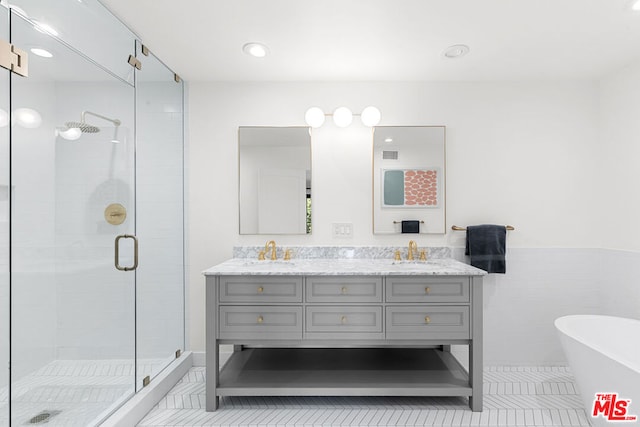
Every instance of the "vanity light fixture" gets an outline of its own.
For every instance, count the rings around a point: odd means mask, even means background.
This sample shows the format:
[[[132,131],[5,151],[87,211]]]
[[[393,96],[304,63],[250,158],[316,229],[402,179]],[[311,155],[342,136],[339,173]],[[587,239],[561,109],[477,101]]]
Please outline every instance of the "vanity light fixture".
[[[243,45],[242,49],[245,54],[258,58],[265,57],[269,51],[266,45],[258,42],[250,42]]]
[[[349,108],[345,107],[339,107],[331,114],[326,114],[318,107],[312,107],[307,110],[305,114],[305,121],[310,127],[315,128],[322,126],[326,116],[332,116],[336,126],[343,128],[349,126],[352,122],[354,116],[360,116],[362,122],[365,126],[372,127],[377,125],[382,117],[379,109],[373,106],[368,106],[363,110],[361,114],[353,114]]]
[[[318,107],[310,107],[305,114],[305,121],[310,127],[315,128],[321,127],[325,120],[325,115],[323,111]]]
[[[351,111],[346,107],[338,107],[333,113],[333,120],[336,126],[343,128],[347,127],[351,124],[353,119],[353,115]]]
[[[361,121],[365,126],[372,127],[378,124],[381,118],[381,114],[379,109],[373,106],[368,106],[362,111],[361,116]]]
[[[461,44],[456,44],[458,45],[453,45],[449,47],[442,53],[445,58],[454,59],[459,58],[465,56],[470,50],[468,46]]]

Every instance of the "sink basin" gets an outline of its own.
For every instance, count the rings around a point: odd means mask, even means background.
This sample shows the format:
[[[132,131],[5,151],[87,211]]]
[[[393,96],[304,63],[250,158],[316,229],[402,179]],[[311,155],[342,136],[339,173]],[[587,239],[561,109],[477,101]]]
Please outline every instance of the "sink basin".
[[[430,261],[426,260],[394,260],[391,265],[417,265],[426,264]]]
[[[278,266],[292,266],[296,264],[292,261],[278,260],[264,260],[248,259],[242,261],[242,265],[247,266],[254,266],[258,265],[263,266],[271,266],[269,265]]]

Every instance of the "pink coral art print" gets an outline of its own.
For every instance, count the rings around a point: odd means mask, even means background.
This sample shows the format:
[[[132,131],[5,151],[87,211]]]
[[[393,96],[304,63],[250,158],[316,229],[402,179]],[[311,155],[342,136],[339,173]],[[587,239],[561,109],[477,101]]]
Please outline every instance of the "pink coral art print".
[[[437,184],[438,177],[437,170],[405,170],[404,177],[404,182],[405,206],[436,207],[438,203]]]

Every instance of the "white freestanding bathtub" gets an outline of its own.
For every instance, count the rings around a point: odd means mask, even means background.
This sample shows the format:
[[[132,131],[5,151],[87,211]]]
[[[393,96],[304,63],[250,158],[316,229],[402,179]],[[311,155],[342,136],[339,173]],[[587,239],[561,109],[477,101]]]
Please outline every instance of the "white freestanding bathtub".
[[[587,416],[595,426],[623,426],[640,425],[640,320],[598,315],[571,315],[556,319],[555,323],[563,349],[576,380],[584,405]],[[599,410],[597,416],[593,418],[595,394],[612,394],[617,393],[617,400],[632,400],[627,405],[627,416],[637,416],[636,421],[611,421]]]

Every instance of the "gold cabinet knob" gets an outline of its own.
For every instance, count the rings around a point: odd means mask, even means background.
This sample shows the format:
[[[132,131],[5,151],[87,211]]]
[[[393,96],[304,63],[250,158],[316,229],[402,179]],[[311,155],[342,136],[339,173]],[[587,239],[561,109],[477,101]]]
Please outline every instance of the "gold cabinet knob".
[[[258,316],[257,321],[257,322],[261,324],[262,322],[263,324],[264,320],[263,316]]]
[[[344,324],[347,322],[347,317],[345,316],[341,316],[341,323]]]
[[[425,287],[425,294],[430,294],[431,290],[430,287]]]
[[[257,292],[259,293],[263,293],[264,289],[261,285],[260,287],[257,288]]]
[[[430,317],[429,316],[425,316],[425,324],[429,324],[431,321]]]
[[[341,289],[341,293],[344,294],[348,293],[347,292],[347,287],[345,286],[344,285]]]

